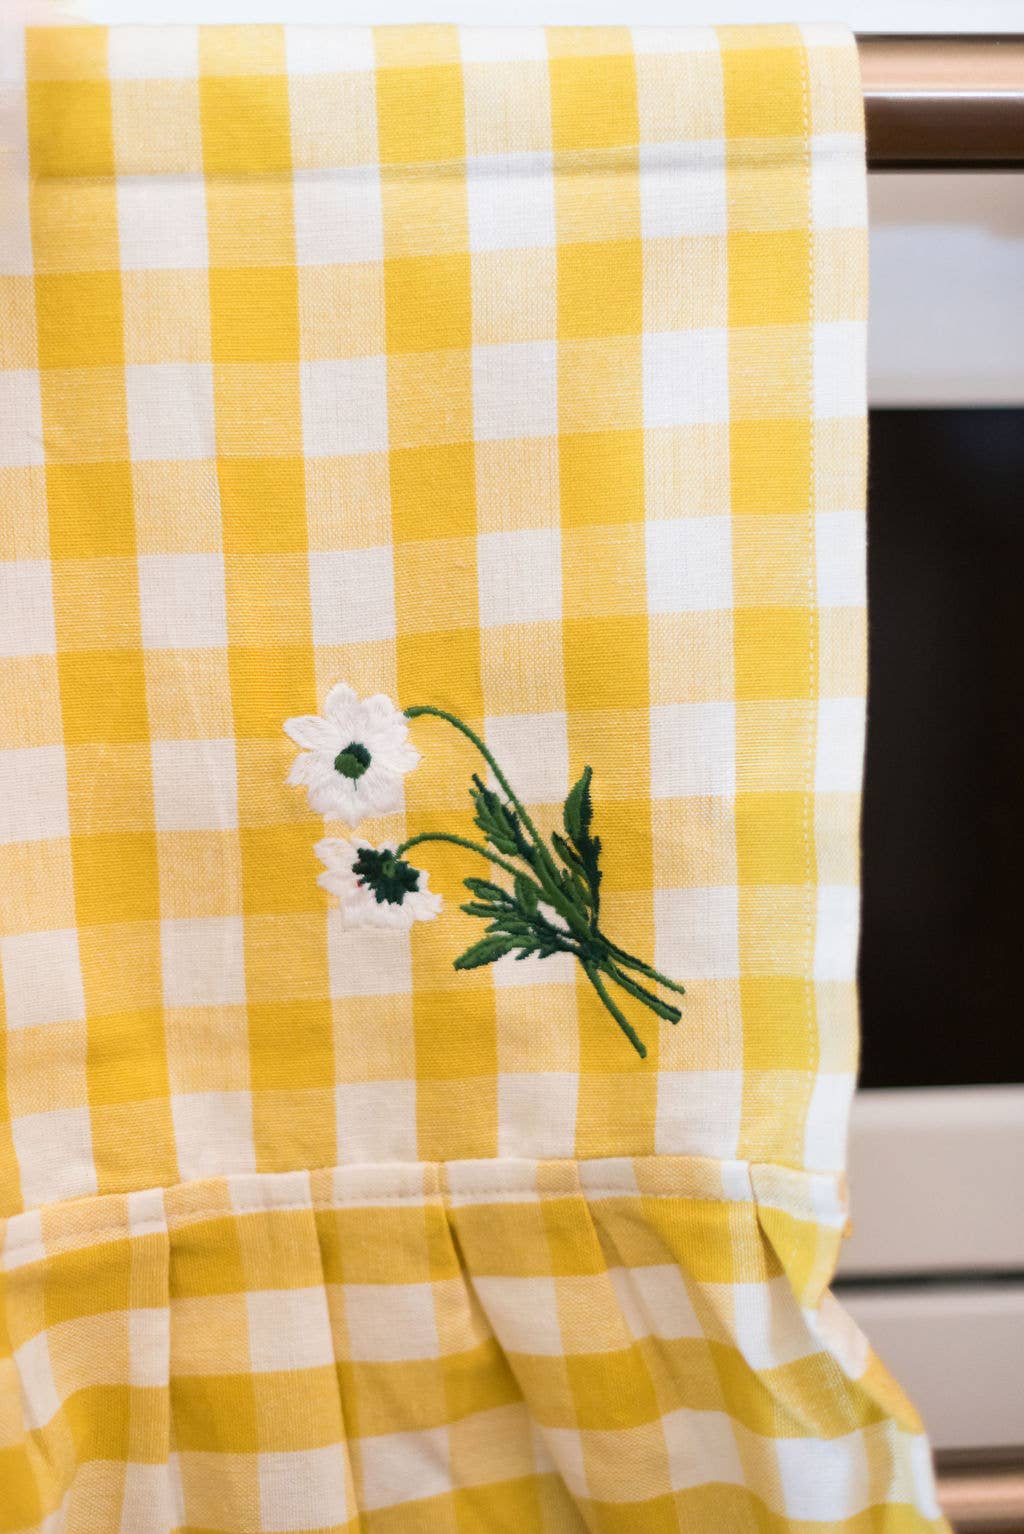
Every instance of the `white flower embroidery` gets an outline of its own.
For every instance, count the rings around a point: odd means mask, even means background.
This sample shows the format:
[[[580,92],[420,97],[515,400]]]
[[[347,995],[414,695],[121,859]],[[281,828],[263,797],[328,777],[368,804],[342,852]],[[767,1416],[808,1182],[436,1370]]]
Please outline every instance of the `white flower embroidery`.
[[[433,920],[441,908],[442,897],[428,889],[428,875],[397,856],[395,847],[388,845],[377,848],[358,838],[351,840],[327,837],[317,843],[314,849],[326,868],[318,877],[318,884],[339,899],[345,926],[381,926],[408,929],[417,921]]]
[[[361,700],[350,686],[338,682],[327,695],[323,715],[297,716],[286,721],[283,730],[303,750],[293,764],[286,782],[306,787],[310,807],[320,814],[341,820],[353,828],[368,816],[387,814],[402,808],[402,777],[416,766],[421,756],[409,741],[406,716],[382,693]]]

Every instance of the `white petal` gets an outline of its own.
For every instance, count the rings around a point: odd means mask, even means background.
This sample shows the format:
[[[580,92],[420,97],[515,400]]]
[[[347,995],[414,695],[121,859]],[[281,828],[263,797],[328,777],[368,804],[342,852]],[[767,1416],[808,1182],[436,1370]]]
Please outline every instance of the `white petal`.
[[[325,701],[324,712],[328,718],[338,723],[347,723],[351,721],[353,708],[358,706],[359,702],[356,692],[347,684],[339,682],[332,686]]]
[[[379,740],[373,753],[374,760],[395,773],[404,775],[415,768],[421,759],[420,753],[407,740]]]
[[[368,718],[377,721],[404,720],[404,716],[390,698],[380,692],[366,698],[362,703],[362,707],[365,711]]]
[[[337,728],[327,720],[316,715],[292,717],[283,724],[283,731],[301,748],[309,750],[329,750],[337,739]],[[339,748],[335,746],[335,754]]]
[[[441,910],[443,902],[441,895],[427,890],[424,886],[409,895],[403,905],[410,910],[415,920],[426,921],[434,919]]]
[[[338,837],[323,837],[314,846],[314,851],[319,859],[330,869],[351,871],[357,858],[360,847],[368,844],[349,841]]]
[[[334,771],[325,778],[309,788],[309,802],[314,811],[325,816],[343,821],[353,828],[365,817],[366,811],[358,796],[353,781]]]
[[[328,760],[322,754],[310,751],[301,753],[294,759],[286,780],[289,785],[310,787],[324,780],[334,770],[330,765],[324,766]]]
[[[365,816],[386,814],[401,810],[404,802],[401,778],[374,760],[372,765],[355,783],[355,791]]]

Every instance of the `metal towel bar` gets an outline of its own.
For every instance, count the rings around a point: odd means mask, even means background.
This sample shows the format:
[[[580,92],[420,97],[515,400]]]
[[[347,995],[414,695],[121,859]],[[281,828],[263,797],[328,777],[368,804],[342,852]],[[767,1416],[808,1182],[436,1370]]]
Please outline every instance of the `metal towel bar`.
[[[863,35],[858,37],[865,105],[868,163],[870,170],[1024,170],[1024,35]]]

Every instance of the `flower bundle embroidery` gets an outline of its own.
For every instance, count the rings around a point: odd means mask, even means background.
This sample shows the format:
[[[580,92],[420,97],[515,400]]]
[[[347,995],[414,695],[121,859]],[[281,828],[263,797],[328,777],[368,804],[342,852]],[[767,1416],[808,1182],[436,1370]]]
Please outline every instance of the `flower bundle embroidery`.
[[[587,765],[563,802],[563,829],[543,838],[485,742],[455,714],[426,704],[401,711],[381,693],[363,700],[341,682],[330,690],[322,716],[302,716],[285,721],[284,730],[301,749],[286,781],[306,788],[311,808],[355,828],[364,817],[401,809],[403,777],[419,763],[420,755],[408,740],[408,721],[427,715],[445,721],[470,741],[490,769],[497,791],[473,773],[469,789],[481,842],[442,831],[425,831],[400,843],[376,848],[359,838],[323,837],[314,848],[324,867],[317,883],[338,898],[345,925],[410,928],[416,920],[432,920],[441,908],[441,897],[428,889],[428,874],[408,861],[404,855],[420,844],[443,841],[466,849],[511,876],[511,888],[487,878],[468,876],[463,882],[471,897],[460,909],[486,922],[485,935],[452,961],[457,971],[482,967],[512,954],[516,960],[565,953],[575,956],[602,1003],[642,1058],[647,1049],[609,988],[611,984],[671,1024],[680,1021],[681,1010],[650,987],[656,986],[681,995],[685,988],[612,942],[600,929],[601,841],[593,832],[592,771]]]

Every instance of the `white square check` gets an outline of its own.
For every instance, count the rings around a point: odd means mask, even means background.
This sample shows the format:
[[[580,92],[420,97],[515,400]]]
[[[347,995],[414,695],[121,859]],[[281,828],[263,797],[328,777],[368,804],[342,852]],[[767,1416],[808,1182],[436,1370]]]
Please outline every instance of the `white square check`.
[[[860,893],[857,885],[822,885],[817,889],[817,915],[813,970],[815,981],[853,981],[856,975],[859,928]]]
[[[576,968],[577,961],[572,954],[557,953],[541,958],[534,954],[522,961],[508,954],[489,967],[495,987],[501,989],[513,989],[541,985],[552,985],[573,986],[578,972]]]
[[[378,166],[372,165],[296,171],[294,175],[294,214],[297,263],[301,267],[379,262],[383,254],[381,186]]]
[[[452,1489],[452,1476],[448,1427],[436,1427],[424,1430],[360,1437],[359,1448],[362,1471],[362,1494],[359,1505],[368,1512],[406,1502],[440,1496]]]
[[[50,564],[45,560],[0,561],[0,657],[56,653],[56,644]]]
[[[560,711],[544,714],[498,715],[488,717],[485,724],[486,741],[518,796],[526,803],[561,803],[570,788],[566,715]]]
[[[865,744],[866,709],[864,697],[828,698],[819,700],[815,782],[815,793],[841,792],[858,793],[860,788]]]
[[[760,1371],[783,1366],[818,1352],[821,1346],[810,1330],[787,1277],[780,1276],[762,1281],[722,1285],[724,1314],[732,1313],[732,1333],[743,1358],[752,1369]]]
[[[643,391],[645,424],[649,427],[668,427],[685,424],[705,424],[728,421],[730,414],[730,398],[728,356],[728,331],[724,328],[644,333],[643,342]]]
[[[347,1516],[346,1455],[342,1445],[334,1444],[324,1447],[291,1452],[261,1453],[257,1456],[259,1496],[259,1528],[270,1534],[303,1534],[309,1530],[334,1527]]]
[[[735,1158],[738,1150],[743,1093],[743,1072],[722,1070],[666,1071],[658,1072],[655,1135],[655,1149],[658,1154],[699,1156],[729,1160]],[[686,1027],[685,1015],[679,1027]]]
[[[183,25],[125,25],[111,26],[107,35],[107,66],[111,80],[144,79],[197,78],[199,65],[197,28]]]
[[[236,759],[233,740],[228,739],[200,740],[152,740],[151,751],[155,821],[158,830],[225,830],[238,828]]]
[[[927,1519],[938,1520],[942,1515],[937,1496],[935,1473],[930,1444],[924,1433],[914,1434],[900,1433],[897,1438],[907,1451],[913,1487],[912,1496],[918,1508]]]
[[[178,1521],[179,1510],[183,1507],[183,1494],[180,1487],[177,1455],[170,1454],[166,1463],[147,1464],[129,1462],[123,1466],[124,1479],[120,1502],[120,1518],[116,1534],[136,1534],[148,1524],[172,1529]]]
[[[43,1240],[41,1211],[37,1209],[28,1209],[7,1221],[4,1239],[0,1246],[0,1271],[9,1272],[36,1262],[45,1261],[48,1254]]]
[[[815,229],[847,228],[854,229],[867,222],[867,185],[863,170],[863,141],[858,134],[816,134],[813,141],[814,151],[811,157],[811,222]]]
[[[681,1268],[674,1264],[652,1264],[633,1267],[613,1267],[609,1269],[609,1277],[631,1334],[638,1339],[650,1336],[668,1340],[683,1338],[701,1338],[704,1334],[685,1283]]]
[[[132,458],[136,461],[210,459],[216,457],[212,365],[205,363],[131,364],[125,368],[129,440]]]
[[[41,1331],[13,1351],[13,1361],[20,1389],[21,1405],[27,1428],[34,1429],[44,1427],[58,1411],[61,1404],[53,1376],[46,1331]]]
[[[633,32],[632,39],[635,53],[639,56],[678,55],[680,47],[680,38],[678,29],[674,27],[661,27],[654,25],[644,25]],[[687,54],[711,53],[717,55],[721,46],[713,27],[688,26],[686,33],[686,50]]]
[[[558,421],[556,343],[552,341],[526,341],[495,345],[480,345],[473,348],[473,389],[474,435],[479,440],[544,437],[557,435]]]
[[[440,1353],[432,1285],[428,1283],[396,1283],[392,1284],[344,1284],[344,1304],[348,1335],[348,1356],[352,1361],[379,1362],[434,1358]]]
[[[251,1094],[245,1090],[221,1092],[171,1093],[171,1107],[179,1172],[183,1180],[195,1180],[257,1170],[253,1131]]]
[[[255,1372],[295,1371],[332,1366],[335,1360],[325,1289],[321,1287],[250,1291],[246,1297],[247,1301],[251,1366]]]
[[[649,239],[725,234],[727,229],[725,140],[708,139],[679,143],[641,144],[640,149],[640,185],[642,230],[644,238]]]
[[[828,1349],[850,1379],[857,1380],[865,1373],[871,1361],[871,1347],[868,1339],[849,1313],[835,1297],[831,1290],[826,1290],[810,1322],[819,1337],[825,1340]]]
[[[746,1480],[736,1441],[732,1420],[725,1412],[692,1410],[684,1408],[665,1413],[661,1419],[669,1461],[669,1477],[673,1489],[678,1491],[707,1485],[709,1477],[709,1467],[713,1467],[713,1481],[726,1485],[745,1486]]]
[[[311,457],[330,457],[386,451],[388,446],[388,414],[385,357],[375,356],[305,362],[300,365],[302,395],[303,434],[306,454]]]
[[[819,512],[815,520],[815,530],[818,600],[821,607],[864,606],[866,602],[866,521],[863,513],[858,511]]]
[[[739,977],[738,892],[735,886],[695,886],[655,891],[656,968],[670,976],[678,976],[680,981],[710,979],[733,979]]]
[[[472,1283],[492,1328],[504,1352],[541,1356],[564,1356],[565,1347],[559,1322],[555,1278],[473,1275]]]
[[[36,465],[44,462],[43,434],[39,377],[35,370],[9,368],[0,370],[0,419],[3,423],[3,430],[0,434],[0,467],[16,467]]]
[[[466,185],[471,250],[482,251],[537,247],[552,248],[555,244],[554,183],[551,154],[545,153],[520,153],[469,158],[467,162]]]
[[[97,1183],[92,1147],[89,1108],[77,1107],[15,1117],[11,1121],[11,1132],[18,1164],[23,1202],[29,1208],[96,1193]]]
[[[0,958],[6,1007],[7,1026],[12,1029],[79,1020],[86,1016],[77,933],[75,928],[26,932],[0,937]]]
[[[648,600],[651,613],[725,610],[731,608],[733,600],[732,545],[731,519],[727,516],[697,516],[666,520],[650,520],[646,526],[646,547]]]
[[[374,71],[376,59],[372,30],[368,27],[295,25],[285,27],[285,44],[288,75],[337,74]]]
[[[409,933],[397,929],[345,927],[339,908],[333,907],[327,912],[328,965],[331,996],[406,995],[412,990],[411,946]]]
[[[202,270],[209,264],[205,185],[201,175],[181,175],[173,177],[121,176],[116,181],[119,239],[121,264],[124,270]],[[120,30],[115,28],[109,35],[114,36]]]
[[[215,553],[188,553],[184,554],[146,554],[138,556],[140,609],[143,647],[149,649],[221,648],[227,645],[224,560],[222,555]]]
[[[817,1171],[840,1171],[845,1167],[849,1116],[855,1082],[853,1072],[827,1072],[818,1070],[805,1117],[804,1138],[804,1165]]]
[[[524,26],[505,27],[496,26],[467,26],[460,29],[460,54],[463,63],[498,63],[510,61],[548,61],[549,55],[547,36],[544,28]]]
[[[61,746],[43,746],[0,751],[0,844],[37,841],[68,836],[70,832],[65,754]]]
[[[416,1113],[416,1081],[409,1079],[340,1083],[335,1086],[337,1155],[340,1163],[356,1163],[414,1161],[418,1160],[418,1137]]]
[[[238,1004],[245,1001],[243,919],[237,916],[165,919],[161,923],[161,939],[164,997],[167,1005],[184,1007]]]
[[[773,1442],[782,1487],[784,1515],[793,1519],[830,1522],[853,1517],[870,1505],[872,1500],[869,1469],[863,1432],[856,1431],[838,1438],[776,1438]]]
[[[555,528],[533,528],[482,534],[477,537],[479,619],[481,627],[555,620],[561,618],[562,592],[560,531]]]
[[[569,1492],[576,1498],[591,1498],[592,1489],[585,1465],[581,1433],[576,1429],[546,1427],[544,1431],[545,1448],[550,1452],[557,1469],[557,1473]]]
[[[696,703],[659,705],[651,707],[651,795],[656,799],[696,796],[734,796],[736,789],[735,764],[735,705],[731,702]]]
[[[536,1071],[519,1073],[501,1072],[498,1077],[498,1156],[503,1157],[573,1157],[576,1119],[579,1086],[578,1078],[574,1072]],[[571,956],[566,956],[570,965],[576,962]],[[519,970],[526,967],[526,963],[518,965]]]
[[[169,1371],[170,1311],[164,1305],[146,1308],[135,1308],[128,1312],[129,1340],[129,1383],[134,1386],[153,1387],[167,1387]]]
[[[0,85],[8,87],[3,96],[10,107],[4,114],[4,215],[0,222],[0,270],[7,276],[32,275],[34,266],[32,230],[29,212],[30,179],[28,137],[28,114],[25,108],[25,51],[24,32],[15,26],[7,28],[0,54]]]
[[[396,632],[393,555],[390,544],[367,548],[311,551],[309,555],[310,594],[314,645],[341,645],[394,638]]]
[[[831,321],[813,326],[813,414],[820,420],[842,417],[861,418],[866,408],[866,329],[860,321]]]

